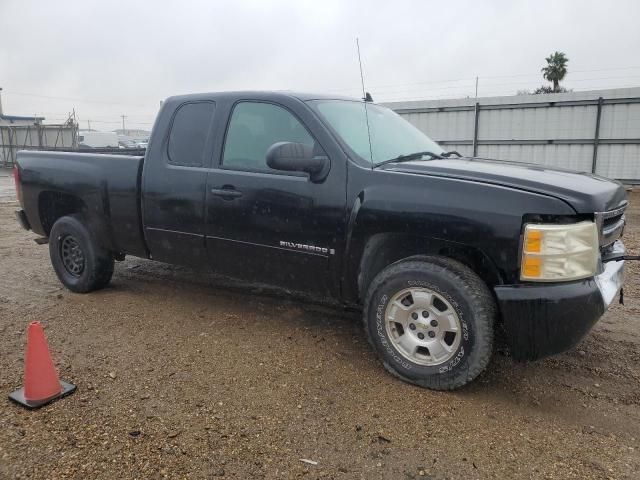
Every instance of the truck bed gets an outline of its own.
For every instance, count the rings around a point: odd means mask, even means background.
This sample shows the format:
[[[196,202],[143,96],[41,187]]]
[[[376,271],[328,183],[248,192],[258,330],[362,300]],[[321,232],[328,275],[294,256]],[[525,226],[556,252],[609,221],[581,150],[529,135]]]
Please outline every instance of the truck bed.
[[[53,208],[64,208],[68,202],[80,202],[85,210],[91,213],[90,218],[100,220],[94,227],[102,242],[114,251],[146,256],[147,251],[143,235],[141,209],[141,180],[144,157],[139,156],[40,151],[18,151],[17,161],[22,185],[22,204],[34,232],[47,237],[51,226],[47,213]]]

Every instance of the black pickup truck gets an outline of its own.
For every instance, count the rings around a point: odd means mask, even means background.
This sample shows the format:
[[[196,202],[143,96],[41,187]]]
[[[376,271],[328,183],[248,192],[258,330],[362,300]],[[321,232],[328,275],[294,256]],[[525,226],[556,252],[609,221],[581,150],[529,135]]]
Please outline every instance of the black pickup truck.
[[[193,267],[207,266],[219,274],[309,295],[362,309],[366,335],[386,369],[401,379],[432,389],[453,389],[470,382],[486,368],[494,347],[494,337],[502,336],[516,359],[535,359],[571,348],[588,332],[618,294],[622,286],[625,250],[621,241],[627,199],[621,184],[598,176],[526,164],[464,157],[448,152],[389,109],[369,102],[315,95],[266,92],[200,94],[170,97],[159,111],[145,157],[76,153],[20,151],[14,175],[21,209],[16,214],[22,225],[48,240],[52,265],[61,282],[73,292],[87,292],[107,286],[112,276],[115,261],[129,255]]]

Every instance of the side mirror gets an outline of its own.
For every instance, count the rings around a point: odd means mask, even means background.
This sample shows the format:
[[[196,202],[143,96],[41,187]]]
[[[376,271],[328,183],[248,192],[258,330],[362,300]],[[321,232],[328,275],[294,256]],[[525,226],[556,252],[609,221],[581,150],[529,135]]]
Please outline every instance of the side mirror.
[[[313,147],[301,143],[285,142],[279,142],[272,145],[268,150],[266,154],[266,162],[269,167],[276,170],[289,171],[296,171],[308,173],[311,181],[316,182],[320,181],[325,178],[329,168],[330,163],[328,157],[324,156],[313,156]]]

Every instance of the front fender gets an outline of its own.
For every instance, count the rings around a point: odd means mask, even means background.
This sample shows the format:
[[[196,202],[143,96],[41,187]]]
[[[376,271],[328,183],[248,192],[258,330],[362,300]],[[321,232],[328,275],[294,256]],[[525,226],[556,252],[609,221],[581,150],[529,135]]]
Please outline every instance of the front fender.
[[[371,274],[366,271],[372,260],[386,266],[386,262],[421,254],[440,254],[455,257],[462,252],[474,256],[493,277],[496,283],[517,283],[519,267],[519,248],[523,217],[528,214],[575,215],[575,211],[564,202],[546,195],[500,186],[447,178],[374,170],[364,174],[377,181],[361,181],[370,185],[347,194],[353,199],[348,210],[348,228],[343,276],[343,293],[348,302],[362,301],[362,290],[371,279]],[[390,242],[399,250],[391,254],[377,248]]]

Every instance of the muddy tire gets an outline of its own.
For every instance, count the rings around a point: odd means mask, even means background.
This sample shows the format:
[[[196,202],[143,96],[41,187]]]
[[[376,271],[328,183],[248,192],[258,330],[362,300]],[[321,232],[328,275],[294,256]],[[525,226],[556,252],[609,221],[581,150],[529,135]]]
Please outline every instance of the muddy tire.
[[[63,216],[55,222],[51,230],[49,238],[49,249],[51,261],[56,274],[63,285],[70,290],[77,293],[85,293],[103,288],[110,282],[114,268],[114,259],[110,252],[99,246],[90,230],[80,215]]]
[[[379,358],[388,371],[402,380],[427,388],[437,390],[452,390],[463,386],[476,378],[487,366],[491,357],[493,345],[493,326],[496,313],[495,302],[486,284],[470,269],[461,263],[447,258],[435,257],[418,257],[392,264],[377,275],[368,289],[365,301],[364,324],[368,338]]]

